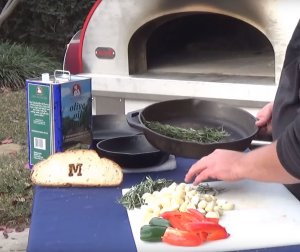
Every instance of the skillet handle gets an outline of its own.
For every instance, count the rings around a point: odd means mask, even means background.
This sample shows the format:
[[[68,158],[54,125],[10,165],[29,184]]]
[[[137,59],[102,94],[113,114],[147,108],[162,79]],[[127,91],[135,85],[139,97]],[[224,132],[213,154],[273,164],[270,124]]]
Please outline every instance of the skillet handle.
[[[136,111],[128,112],[126,115],[126,119],[128,124],[132,127],[137,129],[142,130],[144,129],[144,127],[141,123],[139,117],[139,116],[141,112],[141,110],[134,110]]]

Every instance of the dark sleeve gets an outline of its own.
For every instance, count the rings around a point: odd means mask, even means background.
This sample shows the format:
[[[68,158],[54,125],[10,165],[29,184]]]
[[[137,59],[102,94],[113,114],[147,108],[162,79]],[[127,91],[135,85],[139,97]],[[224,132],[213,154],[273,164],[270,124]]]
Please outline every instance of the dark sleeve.
[[[299,57],[300,49],[300,19],[294,31],[287,47],[283,68],[292,61]]]
[[[288,126],[278,139],[277,142],[277,154],[280,161],[284,168],[293,176],[300,179],[300,114],[298,114],[294,121]]]
[[[274,140],[278,138],[285,130],[290,124],[294,122],[300,110],[300,20],[287,47],[285,59],[279,82],[279,84],[274,102],[272,117],[272,134]]]

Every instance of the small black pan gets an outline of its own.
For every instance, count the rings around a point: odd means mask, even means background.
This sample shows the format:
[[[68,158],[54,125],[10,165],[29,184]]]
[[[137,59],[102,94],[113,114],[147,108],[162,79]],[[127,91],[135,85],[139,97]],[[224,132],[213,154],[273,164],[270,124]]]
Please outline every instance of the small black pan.
[[[131,136],[139,134],[143,133],[142,132],[141,130],[131,127],[127,122],[126,117],[125,115],[115,114],[104,114],[100,115],[94,115],[92,118],[92,126],[93,144],[93,148],[96,148],[97,143],[100,141],[112,138],[120,137],[125,136]]]
[[[143,134],[139,135],[129,136],[113,138],[104,140],[97,143],[96,150],[100,157],[105,157],[110,159],[114,161],[124,168],[142,168],[154,166],[159,165],[166,161],[169,157],[169,154],[159,150],[154,147],[148,142]]]

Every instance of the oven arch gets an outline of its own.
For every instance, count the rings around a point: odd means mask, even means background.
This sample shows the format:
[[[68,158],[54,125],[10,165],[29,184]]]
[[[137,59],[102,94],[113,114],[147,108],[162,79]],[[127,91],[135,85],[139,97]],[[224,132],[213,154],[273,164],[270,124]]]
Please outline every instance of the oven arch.
[[[264,31],[259,27],[239,18],[223,14],[211,12],[189,12],[187,13],[178,13],[166,15],[147,22],[134,33],[129,42],[128,48],[129,74],[134,75],[149,75],[170,78],[184,78],[196,80],[205,80],[218,81],[229,78],[231,82],[239,81],[239,82],[263,84],[274,84],[275,80],[275,55],[273,46]]]

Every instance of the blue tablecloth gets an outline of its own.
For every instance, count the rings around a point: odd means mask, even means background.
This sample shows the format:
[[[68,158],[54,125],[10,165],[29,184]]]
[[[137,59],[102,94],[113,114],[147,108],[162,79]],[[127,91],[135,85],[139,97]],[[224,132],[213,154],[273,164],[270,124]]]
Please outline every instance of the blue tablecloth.
[[[128,252],[135,252],[136,249],[128,219],[127,213],[125,208],[117,202],[121,195],[122,188],[127,188],[142,181],[149,174],[153,179],[162,178],[169,178],[178,182],[182,182],[187,171],[191,165],[196,160],[180,158],[176,158],[177,166],[176,170],[152,173],[124,174],[124,179],[122,185],[117,188],[60,188],[36,187],[34,191],[34,197],[30,230],[28,243],[27,252],[111,252],[119,251]],[[247,250],[247,252],[261,251],[266,252],[300,252],[300,246],[290,246],[288,247],[267,248],[258,250]],[[277,231],[280,232],[280,226]]]

